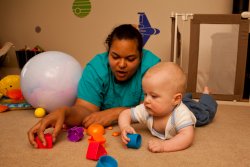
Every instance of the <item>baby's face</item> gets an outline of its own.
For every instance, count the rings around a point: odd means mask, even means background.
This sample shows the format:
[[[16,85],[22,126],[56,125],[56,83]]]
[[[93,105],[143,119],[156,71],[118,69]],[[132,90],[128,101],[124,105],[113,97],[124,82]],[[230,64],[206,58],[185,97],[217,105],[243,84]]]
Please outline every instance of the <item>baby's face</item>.
[[[166,84],[163,80],[164,78],[156,76],[152,76],[148,77],[147,76],[143,78],[142,85],[145,96],[144,99],[144,104],[149,114],[153,116],[160,116],[158,117],[166,116],[172,113],[173,110],[175,106],[174,103],[174,95],[170,88]]]

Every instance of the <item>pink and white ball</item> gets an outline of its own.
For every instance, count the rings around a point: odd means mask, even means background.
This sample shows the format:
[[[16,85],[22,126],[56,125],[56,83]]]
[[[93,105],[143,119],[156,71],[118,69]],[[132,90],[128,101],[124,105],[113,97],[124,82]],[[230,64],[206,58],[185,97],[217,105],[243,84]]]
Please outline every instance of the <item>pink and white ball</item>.
[[[56,109],[63,106],[69,106],[73,105],[76,99],[77,93],[77,88],[82,72],[81,66],[78,61],[71,56],[65,53],[57,51],[48,51],[39,54],[35,56],[28,61],[23,68],[21,72],[21,89],[25,99],[35,108],[39,107],[44,108],[47,112],[51,112]]]

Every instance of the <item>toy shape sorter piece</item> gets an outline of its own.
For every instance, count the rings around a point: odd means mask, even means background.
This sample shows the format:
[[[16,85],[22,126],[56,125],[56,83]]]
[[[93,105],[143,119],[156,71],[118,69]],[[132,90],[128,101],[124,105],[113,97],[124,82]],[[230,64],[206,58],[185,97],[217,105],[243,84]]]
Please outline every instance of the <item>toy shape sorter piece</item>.
[[[76,142],[81,140],[84,136],[83,131],[84,133],[84,129],[81,127],[79,127],[75,126],[75,127],[68,129],[68,137],[67,135],[68,139],[69,140],[73,142]]]
[[[46,149],[54,147],[53,146],[53,138],[51,134],[49,133],[45,134],[44,135],[46,142],[46,146],[44,146],[42,142],[39,138],[40,137],[36,136],[35,140],[38,146],[37,148],[42,149]]]

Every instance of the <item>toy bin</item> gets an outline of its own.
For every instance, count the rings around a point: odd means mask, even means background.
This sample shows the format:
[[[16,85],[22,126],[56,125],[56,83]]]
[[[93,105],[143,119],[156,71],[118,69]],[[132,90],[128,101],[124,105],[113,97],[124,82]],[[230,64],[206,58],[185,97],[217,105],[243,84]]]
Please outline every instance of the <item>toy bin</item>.
[[[22,69],[24,66],[29,60],[30,59],[36,55],[42,52],[43,51],[39,51],[25,50],[17,50],[16,53],[17,60],[19,68]]]

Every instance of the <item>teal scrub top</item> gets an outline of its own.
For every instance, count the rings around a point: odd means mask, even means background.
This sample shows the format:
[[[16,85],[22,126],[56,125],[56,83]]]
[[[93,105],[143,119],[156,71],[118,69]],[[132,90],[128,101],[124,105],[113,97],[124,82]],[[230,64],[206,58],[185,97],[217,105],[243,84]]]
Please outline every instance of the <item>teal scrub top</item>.
[[[124,82],[117,83],[113,74],[110,68],[108,60],[108,53],[106,52],[97,55],[88,63],[84,69],[80,80],[78,86],[78,92],[77,97],[87,101],[101,108],[99,110],[103,110],[116,107],[132,107],[138,105],[144,98],[144,94],[142,88],[142,78],[146,71],[151,67],[160,62],[160,59],[150,51],[143,49],[142,61],[136,72],[132,77],[132,78]]]

